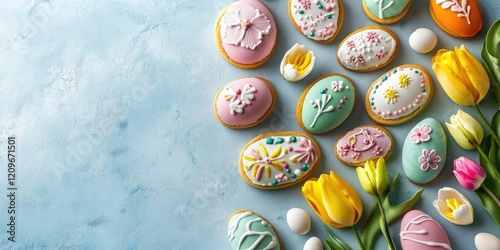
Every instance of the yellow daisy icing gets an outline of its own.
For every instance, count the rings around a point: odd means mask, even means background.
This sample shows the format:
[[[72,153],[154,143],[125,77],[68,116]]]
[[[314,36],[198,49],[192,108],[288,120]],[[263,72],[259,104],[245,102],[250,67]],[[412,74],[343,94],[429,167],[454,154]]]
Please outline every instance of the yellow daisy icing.
[[[391,103],[394,104],[399,96],[399,94],[397,90],[392,87],[390,87],[386,89],[384,93],[384,98],[388,99],[387,100],[387,103]]]
[[[411,79],[405,74],[401,74],[398,78],[399,86],[402,88],[407,88],[407,86],[411,83]]]

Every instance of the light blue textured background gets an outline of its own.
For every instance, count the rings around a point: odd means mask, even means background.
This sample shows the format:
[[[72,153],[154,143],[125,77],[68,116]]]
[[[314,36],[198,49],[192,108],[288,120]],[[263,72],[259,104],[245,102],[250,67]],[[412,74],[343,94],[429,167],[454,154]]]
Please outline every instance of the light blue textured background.
[[[236,209],[248,209],[258,212],[274,224],[286,249],[300,249],[309,236],[325,237],[321,224],[300,194],[300,185],[281,190],[269,191],[254,189],[241,180],[237,168],[239,152],[248,140],[263,132],[278,130],[301,130],[295,120],[296,102],[306,85],[321,75],[334,72],[348,75],[358,85],[359,97],[353,116],[335,132],[315,137],[324,152],[323,161],[315,176],[333,169],[348,180],[358,191],[368,212],[373,198],[362,192],[353,168],[342,165],[333,154],[333,144],[340,134],[357,125],[371,123],[364,111],[363,98],[370,83],[389,68],[406,63],[420,64],[429,70],[431,58],[439,48],[449,48],[464,43],[478,57],[487,28],[500,16],[500,4],[495,0],[480,0],[484,18],[484,29],[475,39],[465,40],[453,38],[438,29],[428,14],[428,1],[415,0],[405,20],[388,27],[396,33],[401,43],[399,54],[388,67],[371,73],[352,73],[341,68],[335,58],[335,51],[341,39],[354,30],[373,23],[361,12],[361,1],[345,0],[344,24],[337,39],[329,45],[314,44],[298,33],[289,20],[285,0],[263,0],[274,14],[278,27],[278,42],[274,55],[264,66],[251,70],[238,69],[228,63],[219,55],[214,42],[213,26],[220,10],[229,4],[230,0],[127,1],[105,0],[74,1],[52,0],[0,1],[0,150],[0,249],[229,249],[226,230],[227,217]],[[500,235],[500,231],[482,207],[474,194],[459,187],[452,173],[452,160],[464,154],[477,160],[476,152],[462,150],[450,139],[448,161],[443,175],[435,184],[428,186],[416,207],[431,215],[445,228],[455,249],[473,249],[474,234],[484,231]],[[275,85],[278,98],[274,112],[263,124],[246,130],[231,130],[219,124],[212,111],[213,100],[219,88],[229,81],[246,76],[265,77]],[[394,155],[388,162],[391,177],[401,170],[401,147],[407,132],[424,117],[434,117],[444,124],[460,107],[454,104],[437,84],[434,99],[427,110],[407,124],[388,128],[397,140]],[[456,187],[475,205],[475,222],[469,226],[456,226],[442,219],[431,205],[442,186]],[[296,42],[304,44],[317,55],[316,66],[311,75],[297,83],[286,82],[279,74],[278,66],[284,53]],[[17,242],[7,242],[6,139],[9,135],[17,137]],[[437,49],[424,55],[413,52],[407,42],[409,35],[418,27],[427,27],[435,31],[439,39]],[[311,232],[305,236],[293,234],[286,224],[286,212],[294,206],[308,210],[314,222]],[[405,198],[418,189],[402,174],[399,199]],[[497,106],[489,95],[480,106],[490,118]],[[339,236],[355,246],[350,230],[334,230]],[[391,235],[398,240],[399,222],[390,227]],[[360,222],[360,228],[366,222],[367,211]],[[382,237],[377,247],[385,249]],[[463,108],[466,112],[473,113],[471,108]]]

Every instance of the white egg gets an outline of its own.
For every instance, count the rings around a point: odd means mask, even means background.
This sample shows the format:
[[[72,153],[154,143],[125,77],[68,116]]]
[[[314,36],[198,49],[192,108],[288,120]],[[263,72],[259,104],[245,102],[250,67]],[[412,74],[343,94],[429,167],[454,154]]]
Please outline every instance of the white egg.
[[[482,232],[484,233],[479,233],[476,235],[474,240],[477,250],[499,250],[500,248],[500,240],[497,236],[487,233]]]
[[[304,246],[303,250],[322,250],[323,248],[323,246],[321,240],[317,237],[312,237],[308,239],[304,245]]]
[[[311,227],[311,220],[309,214],[304,210],[300,208],[291,208],[287,213],[287,217],[286,215],[288,225],[292,231],[300,235],[302,235],[308,233]]]
[[[412,33],[409,38],[409,43],[411,48],[415,51],[419,53],[427,53],[433,50],[437,43],[437,37],[435,33],[431,30],[426,28],[419,28]]]

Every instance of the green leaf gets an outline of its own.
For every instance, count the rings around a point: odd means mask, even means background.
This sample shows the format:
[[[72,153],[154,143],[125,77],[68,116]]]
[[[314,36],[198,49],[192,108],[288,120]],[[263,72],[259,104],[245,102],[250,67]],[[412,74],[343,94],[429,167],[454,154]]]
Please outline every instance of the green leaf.
[[[489,29],[482,49],[481,56],[483,60],[486,69],[492,78],[494,82],[491,86],[497,100],[500,101],[500,62],[498,56],[498,46],[500,43],[500,20],[497,20]]]
[[[324,240],[327,244],[330,243],[332,244],[328,246],[331,247],[335,246],[336,247],[330,249],[349,250],[351,250],[351,248],[344,242],[336,236],[330,228],[330,227],[325,224],[324,223],[324,227],[327,233],[331,239],[333,241]]]
[[[424,190],[423,188],[419,189],[412,197],[405,201],[399,204],[394,206],[390,204],[389,198],[389,194],[394,191],[399,174],[398,173],[391,183],[388,189],[380,196],[383,201],[383,208],[386,214],[388,224],[395,222],[399,218],[412,209],[412,208],[416,203],[418,201]],[[380,212],[375,201],[370,214],[364,230],[361,237],[366,249],[373,249],[375,243],[378,238],[377,236],[380,232],[379,218],[381,217]]]
[[[323,239],[324,243],[324,244],[328,250],[344,250],[338,245],[337,244],[337,243]]]
[[[482,188],[478,188],[478,189],[474,191],[480,200],[483,206],[490,214],[497,224],[499,227],[500,225],[500,207],[498,203],[494,200],[492,196],[491,196]]]

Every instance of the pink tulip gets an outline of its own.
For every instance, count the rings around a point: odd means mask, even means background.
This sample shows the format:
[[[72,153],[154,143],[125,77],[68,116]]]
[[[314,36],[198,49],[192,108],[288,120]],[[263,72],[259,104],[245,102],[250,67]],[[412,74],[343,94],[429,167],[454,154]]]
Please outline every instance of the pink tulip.
[[[486,177],[486,173],[484,169],[480,165],[473,161],[465,157],[460,157],[454,160],[454,170],[453,172],[461,186],[468,190],[472,191],[478,189],[481,185]]]

